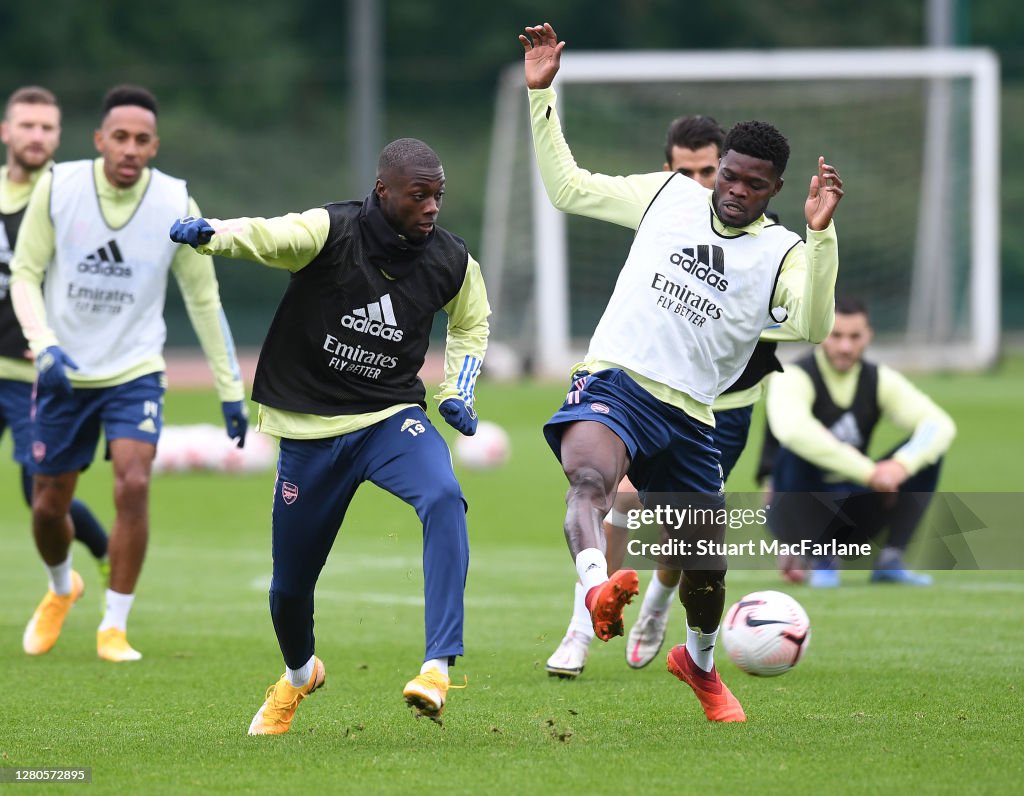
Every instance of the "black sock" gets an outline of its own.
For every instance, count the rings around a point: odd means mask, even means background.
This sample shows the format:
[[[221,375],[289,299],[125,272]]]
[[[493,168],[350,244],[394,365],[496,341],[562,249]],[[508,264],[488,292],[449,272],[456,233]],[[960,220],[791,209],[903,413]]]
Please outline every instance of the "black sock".
[[[724,609],[725,597],[725,571],[692,570],[684,571],[682,585],[680,592],[681,600],[685,609],[687,626],[700,629],[704,634],[714,632],[719,626]]]
[[[69,512],[71,516],[74,528],[75,538],[86,546],[97,560],[107,555],[108,537],[102,525],[86,504],[76,498],[72,502]]]

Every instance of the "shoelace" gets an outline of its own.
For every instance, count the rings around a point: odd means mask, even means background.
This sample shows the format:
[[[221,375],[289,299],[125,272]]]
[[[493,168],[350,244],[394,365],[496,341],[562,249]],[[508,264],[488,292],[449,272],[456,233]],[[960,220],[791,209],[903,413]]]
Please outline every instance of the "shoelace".
[[[301,688],[296,689],[288,683],[287,684],[294,692],[292,699],[287,702],[282,701],[277,699],[273,699],[271,706],[275,708],[290,708],[297,707],[302,698],[306,695]],[[276,697],[278,694],[278,685],[282,685],[279,681],[268,688],[265,699],[270,700],[272,696]]]
[[[275,683],[268,688],[264,699],[269,703],[263,714],[264,720],[277,724],[283,723],[284,719],[280,716],[280,712],[290,710],[295,711],[303,695],[301,690],[296,690],[294,697],[288,702],[283,702],[276,699],[277,693],[277,687],[280,683]]]

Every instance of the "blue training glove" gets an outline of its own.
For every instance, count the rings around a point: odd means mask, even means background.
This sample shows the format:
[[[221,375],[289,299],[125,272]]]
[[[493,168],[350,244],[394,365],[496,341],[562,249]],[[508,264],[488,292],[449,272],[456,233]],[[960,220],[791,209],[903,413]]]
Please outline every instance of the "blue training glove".
[[[248,411],[244,401],[228,401],[222,403],[222,411],[225,422],[227,434],[231,439],[237,439],[237,448],[244,448],[246,431],[248,424]]]
[[[214,228],[203,218],[186,217],[177,220],[172,224],[169,235],[171,240],[177,243],[187,244],[194,247],[208,243],[214,234]]]
[[[439,411],[445,421],[465,436],[472,436],[476,433],[478,422],[477,414],[472,406],[457,398],[447,398],[439,404]]]
[[[55,345],[48,347],[36,357],[37,381],[40,391],[53,392],[66,397],[72,394],[73,389],[65,369],[78,370],[78,366],[63,350],[60,346]]]

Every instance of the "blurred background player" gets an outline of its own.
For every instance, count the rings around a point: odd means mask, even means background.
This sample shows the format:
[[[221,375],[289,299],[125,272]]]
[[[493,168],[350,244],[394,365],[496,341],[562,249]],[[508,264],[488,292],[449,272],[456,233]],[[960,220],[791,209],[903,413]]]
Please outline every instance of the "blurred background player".
[[[212,259],[166,241],[166,229],[184,211],[199,212],[184,183],[146,165],[158,153],[157,103],[150,91],[133,85],[111,88],[103,100],[101,125],[93,135],[99,158],[58,164],[40,177],[24,216],[12,266],[12,300],[23,331],[36,358],[37,380],[33,432],[34,484],[33,527],[37,548],[50,573],[50,589],[25,629],[22,645],[28,654],[46,653],[56,642],[69,607],[82,594],[82,579],[71,567],[69,512],[80,472],[92,463],[102,428],[113,469],[115,518],[109,541],[110,575],[105,612],[97,633],[98,657],[115,662],[138,660],[142,655],[127,643],[127,620],[148,543],[150,475],[161,426],[165,381],[163,351],[166,334],[163,312],[169,271],[175,274],[194,328],[213,371],[229,436],[243,444],[247,422],[243,388],[230,333],[222,311]]]
[[[18,89],[9,96],[0,128],[0,136],[6,149],[6,163],[0,170],[0,432],[10,427],[13,441],[13,458],[21,467],[22,490],[27,506],[32,507],[32,468],[30,420],[32,387],[36,374],[27,342],[16,317],[10,295],[10,263],[24,212],[38,179],[52,164],[52,159],[60,141],[60,108],[53,93],[39,86],[27,86]],[[84,544],[97,561],[104,586],[108,581],[107,535],[99,521],[82,501],[74,499],[69,510],[75,538]]]
[[[764,380],[768,373],[782,369],[775,355],[778,340],[800,339],[779,327],[763,334],[741,376],[714,403],[715,420],[714,440],[721,453],[723,481],[727,480],[747,441],[754,405],[764,394]],[[677,117],[670,125],[666,134],[664,171],[674,171],[690,177],[709,190],[714,188],[725,132],[712,116]],[[632,668],[642,668],[656,658],[663,645],[673,596],[677,591],[681,575],[680,571],[659,567],[652,576],[641,606],[640,613],[627,638],[625,659]],[[583,672],[594,636],[589,612],[586,608],[581,583],[576,582],[572,619],[563,639],[545,665],[549,675],[572,679]],[[643,509],[635,488],[625,477],[618,487],[613,508],[604,521],[609,571],[613,572],[621,568],[629,536],[627,522],[628,512]],[[779,219],[766,209],[765,216],[773,224]]]
[[[564,45],[547,22],[520,34],[538,167],[550,200],[558,209],[627,226],[637,231],[613,292],[563,404],[544,427],[545,438],[561,464],[569,484],[564,533],[581,581],[596,636],[606,641],[622,632],[622,609],[638,591],[636,571],[620,569],[609,575],[601,518],[611,509],[616,488],[627,471],[645,502],[653,495],[691,495],[682,506],[717,510],[724,506],[719,451],[713,446],[713,401],[740,375],[772,313],[784,311],[802,338],[822,340],[832,327],[834,285],[839,261],[831,218],[843,192],[839,174],[819,156],[805,204],[808,242],[779,225],[765,225],[762,211],[781,189],[790,147],[782,134],[766,122],[744,122],[729,130],[713,193],[680,175],[649,174],[614,177],[579,169],[562,135],[552,86]],[[724,604],[726,561],[723,555],[683,564],[680,594],[686,613],[686,643],[672,648],[667,659],[668,670],[692,689],[709,721],[746,721],[742,707],[724,684],[714,666],[714,652]],[[678,530],[693,540],[724,541],[724,526],[713,522],[698,527],[688,523]]]
[[[770,379],[766,402],[768,424],[779,444],[772,470],[773,497],[768,526],[782,541],[813,540],[862,541],[888,534],[870,577],[871,582],[929,585],[931,576],[906,570],[903,556],[937,486],[942,459],[957,432],[950,416],[894,369],[863,359],[872,335],[867,306],[854,298],[836,300],[835,326],[830,334],[812,353]],[[866,455],[872,434],[882,418],[912,435],[876,462]],[[809,580],[811,587],[839,586],[838,560],[830,558],[813,560]],[[805,493],[836,492],[845,494],[839,514]]]
[[[425,388],[418,374],[424,363],[434,314],[443,309],[448,316],[444,381],[436,397],[443,420],[467,437],[476,433],[475,384],[487,345],[489,308],[479,265],[469,254],[464,242],[436,224],[445,188],[444,169],[436,153],[422,141],[405,137],[388,144],[379,156],[376,186],[364,200],[341,202],[277,218],[184,219],[171,228],[172,241],[290,271],[291,277],[261,351],[252,397],[260,406],[257,429],[281,439],[272,515],[273,570],[270,593],[271,616],[287,670],[271,688],[248,728],[250,736],[287,733],[299,703],[325,681],[324,664],[314,653],[314,589],[355,492],[363,482],[370,481],[412,506],[422,522],[426,652],[420,673],[406,684],[402,694],[415,713],[439,721],[450,686],[449,667],[463,652],[463,598],[469,558],[465,503],[446,442],[426,417]]]

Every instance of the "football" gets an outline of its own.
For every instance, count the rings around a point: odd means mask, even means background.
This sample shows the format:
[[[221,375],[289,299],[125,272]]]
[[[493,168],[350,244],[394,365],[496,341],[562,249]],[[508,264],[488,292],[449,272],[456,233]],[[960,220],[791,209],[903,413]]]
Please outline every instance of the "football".
[[[775,676],[787,672],[797,664],[809,646],[811,631],[809,617],[801,605],[789,595],[778,591],[767,590],[748,594],[728,609],[722,627],[721,639],[731,660],[744,672],[757,676]]]
[[[470,469],[489,469],[498,467],[507,462],[510,454],[510,445],[508,435],[502,427],[491,421],[482,420],[478,424],[477,432],[472,436],[458,436],[455,441],[455,457],[458,463]]]

